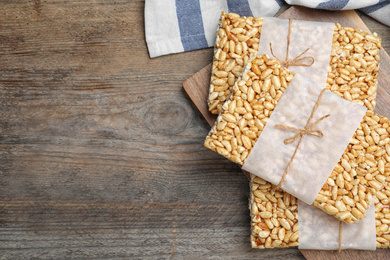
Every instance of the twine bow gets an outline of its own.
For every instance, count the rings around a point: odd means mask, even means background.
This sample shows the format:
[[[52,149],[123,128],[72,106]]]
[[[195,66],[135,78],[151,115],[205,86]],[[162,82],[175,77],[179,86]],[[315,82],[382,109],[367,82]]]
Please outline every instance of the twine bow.
[[[292,21],[292,19],[289,19],[289,26],[287,40],[287,45],[286,56],[285,60],[280,59],[274,55],[272,47],[272,43],[270,43],[270,49],[271,53],[275,59],[279,61],[283,66],[287,68],[290,66],[310,66],[314,63],[314,59],[312,56],[308,56],[302,57],[301,56],[305,54],[310,48],[308,48],[299,55],[293,59],[289,61],[289,50],[291,33]],[[311,60],[310,64],[303,63],[301,62],[305,60]]]
[[[303,137],[305,135],[309,135],[314,136],[319,138],[323,137],[323,133],[322,131],[317,129],[313,129],[319,122],[326,118],[330,116],[331,115],[325,115],[312,124],[306,128],[300,128],[284,125],[279,124],[275,125],[275,129],[276,128],[287,130],[291,130],[300,131],[293,136],[284,140],[285,145],[286,144],[291,144],[295,142],[299,137]]]
[[[299,138],[299,141],[293,154],[291,158],[277,187],[280,188],[291,166],[296,154],[299,147],[305,135],[309,135],[320,138],[323,137],[323,131],[313,128],[324,119],[330,116],[330,114],[324,116],[320,118],[312,124],[309,124],[314,116],[316,110],[317,110],[321,100],[324,94],[326,89],[323,89],[320,94],[313,108],[306,124],[305,128],[299,128],[285,125],[277,124],[276,123],[275,128],[286,130],[291,130],[298,131],[298,133],[291,137],[284,140],[284,144],[291,144]]]

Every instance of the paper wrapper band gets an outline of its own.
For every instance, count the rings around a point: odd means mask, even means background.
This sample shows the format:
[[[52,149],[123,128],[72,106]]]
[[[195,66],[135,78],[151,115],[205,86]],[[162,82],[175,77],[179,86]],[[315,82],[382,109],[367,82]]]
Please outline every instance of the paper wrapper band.
[[[283,66],[287,68],[289,68],[289,66],[311,66],[314,62],[314,57],[310,56],[302,57],[310,48],[308,48],[292,60],[289,59],[289,52],[291,40],[291,35],[292,21],[293,21],[290,17],[289,22],[289,26],[287,39],[286,56],[285,60],[282,60],[275,56],[274,52],[273,51],[272,44],[270,41],[270,50],[274,58],[278,60],[281,64]],[[310,60],[310,64],[303,63],[301,62],[305,60]]]
[[[335,23],[328,23],[281,19],[269,17],[265,17],[263,21],[258,51],[258,54],[266,54],[274,57],[280,62],[282,66],[289,67],[294,66],[291,71],[302,75],[310,79],[325,89],[327,79],[328,69],[331,53],[334,29]],[[283,61],[281,57],[287,57]],[[305,53],[306,57],[302,57]],[[296,57],[291,59],[288,57]]]
[[[299,237],[299,248],[313,250],[313,249],[328,250],[352,249],[365,250],[375,250],[376,248],[375,206],[373,205],[366,211],[367,217],[361,220],[356,224],[343,224],[341,230],[340,227],[340,221],[329,215],[317,208],[306,204],[301,201],[298,201]],[[340,230],[342,233],[340,245]]]
[[[323,137],[323,133],[321,130],[315,129],[314,128],[316,125],[324,119],[330,116],[330,114],[324,116],[320,118],[315,122],[310,125],[310,123],[314,115],[315,111],[316,111],[325,92],[325,89],[323,89],[320,94],[315,104],[308,120],[306,124],[305,128],[300,128],[283,125],[279,124],[275,125],[275,128],[287,130],[291,130],[300,131],[292,137],[288,138],[284,140],[284,144],[288,145],[293,143],[298,139],[300,140],[299,141],[289,162],[279,183],[276,188],[280,188],[291,166],[300,145],[305,135],[309,135],[321,138]]]

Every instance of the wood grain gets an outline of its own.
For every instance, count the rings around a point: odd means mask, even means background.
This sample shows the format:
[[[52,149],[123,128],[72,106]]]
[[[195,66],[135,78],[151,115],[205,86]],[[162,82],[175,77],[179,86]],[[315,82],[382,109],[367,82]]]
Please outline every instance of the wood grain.
[[[212,65],[211,63],[206,66],[198,72],[184,82],[183,81],[183,86],[186,92],[189,96],[202,115],[210,126],[214,125],[217,115],[212,114],[208,112],[208,106],[206,101],[208,97],[208,88],[203,87],[210,84],[210,77]]]
[[[112,0],[82,1],[49,0],[45,1],[0,1],[0,259],[152,259],[259,258],[259,252],[249,247],[248,183],[237,167],[203,148],[202,141],[209,127],[190,101],[181,87],[183,81],[212,61],[212,48],[150,59],[147,52],[144,34],[144,1]],[[263,257],[303,259],[302,253],[295,249],[263,253]]]
[[[207,49],[153,59],[149,58],[144,37],[144,1],[19,1],[0,1],[0,244],[0,259],[111,259],[118,258],[129,259],[162,258],[166,259],[255,257],[258,253],[249,248],[247,182],[234,164],[226,164],[222,158],[210,154],[201,144],[208,127],[189,101],[181,87],[184,80],[209,63],[212,58],[212,49]],[[303,257],[295,250],[275,252],[281,257],[289,254],[295,260]]]
[[[366,31],[370,31],[355,11],[332,12],[315,10],[302,7],[293,7],[279,15],[280,18],[290,18],[302,20],[329,22],[338,22],[344,26],[358,27]],[[216,116],[209,113],[206,103],[208,92],[208,88],[210,80],[211,63],[184,82],[183,86],[191,99],[210,125],[214,125]],[[380,53],[381,57],[381,62],[378,81],[377,105],[374,111],[382,115],[390,116],[390,77],[388,73],[390,70],[390,57],[383,48]],[[307,259],[383,259],[390,259],[390,250],[377,250],[374,252],[369,251],[345,250],[339,254],[336,252],[313,250],[300,250]],[[249,173],[242,171],[248,179]]]
[[[0,259],[232,259],[305,259],[296,248],[260,251],[251,249],[249,238],[248,182],[236,165],[205,149],[202,144],[210,127],[182,89],[182,82],[211,62],[213,53],[212,48],[149,59],[144,36],[144,0],[53,1],[0,0]],[[373,20],[373,25],[383,28]]]

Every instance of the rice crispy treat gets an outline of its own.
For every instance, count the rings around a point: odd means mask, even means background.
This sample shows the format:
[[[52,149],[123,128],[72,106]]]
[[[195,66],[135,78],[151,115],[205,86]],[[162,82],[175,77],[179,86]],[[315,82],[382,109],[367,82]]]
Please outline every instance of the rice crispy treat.
[[[269,248],[295,247],[299,245],[298,214],[298,200],[294,197],[272,184],[254,175],[251,175],[250,188],[250,199],[251,235],[251,247],[260,249]],[[376,243],[376,248],[390,248],[390,177],[387,177],[384,187],[379,191],[374,199],[375,207]],[[388,153],[386,153],[386,173],[390,173],[390,159]]]
[[[378,73],[379,51],[381,47],[381,40],[376,33],[372,34],[366,33],[357,28],[347,27],[343,27],[339,24],[335,24],[334,34],[328,74],[326,88],[346,99],[360,104],[366,106],[369,110],[373,110],[375,106]],[[235,82],[241,75],[247,62],[253,53],[257,55],[258,51],[263,18],[247,17],[241,17],[237,14],[223,12],[220,19],[214,50],[214,54],[208,100],[209,111],[214,114],[219,114],[224,103],[230,95]]]
[[[217,152],[232,161],[242,166],[261,133],[288,84],[295,75],[284,68],[275,60],[271,60],[265,55],[258,55],[248,62],[247,69],[239,80],[235,84],[232,95],[224,104],[215,124],[210,131],[204,142],[205,147]],[[381,117],[368,110],[361,124],[357,130],[337,165],[336,165],[329,178],[316,198],[313,204],[327,213],[346,223],[355,223],[365,217],[365,212],[372,203],[372,198],[382,187],[385,180],[385,167],[386,161],[384,157],[390,154],[390,140],[389,133],[390,129],[387,117]]]

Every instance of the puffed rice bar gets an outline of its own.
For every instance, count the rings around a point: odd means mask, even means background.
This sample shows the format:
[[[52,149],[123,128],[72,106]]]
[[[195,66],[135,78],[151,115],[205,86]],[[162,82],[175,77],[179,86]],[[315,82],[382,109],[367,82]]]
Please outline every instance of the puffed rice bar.
[[[261,133],[278,102],[294,74],[284,68],[275,60],[270,59],[265,55],[258,55],[248,62],[247,68],[242,77],[235,84],[232,95],[224,104],[215,124],[210,131],[204,142],[205,147],[217,152],[232,161],[242,166]],[[347,223],[355,223],[365,217],[365,212],[371,203],[371,197],[382,188],[385,179],[384,172],[387,153],[386,148],[390,143],[388,118],[377,116],[369,109],[362,122],[340,160],[332,172],[329,179],[317,196],[313,204],[327,213]],[[358,193],[358,202],[352,199]]]
[[[270,248],[295,247],[299,245],[298,214],[298,202],[296,198],[270,183],[254,175],[251,175],[250,188],[250,206],[251,228],[251,247],[261,249]],[[387,177],[384,187],[379,191],[374,199],[375,207],[376,243],[376,248],[390,248],[390,177]],[[389,155],[386,155],[386,172],[390,173],[390,160]]]
[[[381,47],[381,40],[376,33],[372,34],[366,33],[357,28],[347,27],[342,27],[337,23],[335,26],[326,88],[346,99],[358,103],[367,107],[368,109],[373,110],[375,106],[378,72],[379,50]],[[214,54],[208,100],[209,111],[214,114],[219,114],[225,101],[227,100],[232,91],[235,81],[240,77],[245,65],[253,53],[257,55],[259,44],[263,18],[247,17],[241,17],[237,14],[223,12],[220,19],[214,50]]]

